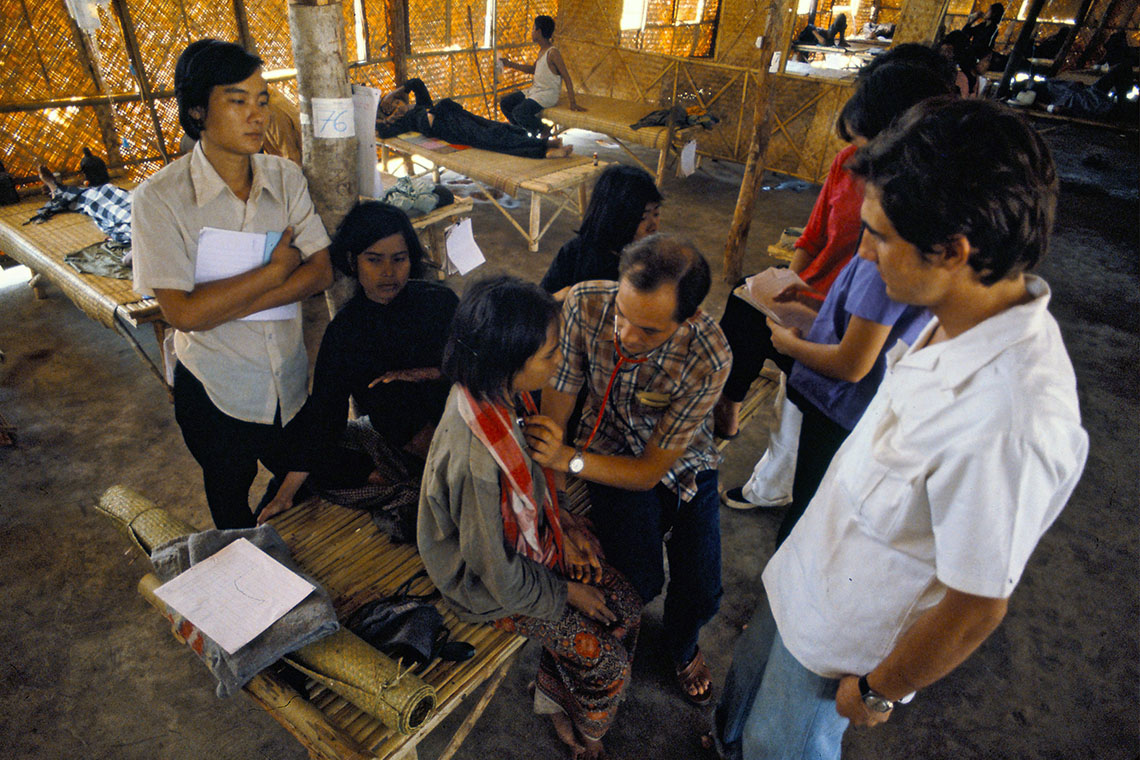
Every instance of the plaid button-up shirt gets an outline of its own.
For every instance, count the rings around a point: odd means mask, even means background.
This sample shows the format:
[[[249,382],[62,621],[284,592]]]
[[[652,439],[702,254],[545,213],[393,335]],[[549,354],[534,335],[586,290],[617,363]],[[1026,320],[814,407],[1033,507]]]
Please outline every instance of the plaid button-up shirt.
[[[131,192],[109,183],[87,188],[62,185],[53,194],[53,198],[66,202],[71,210],[84,214],[92,218],[101,231],[115,242],[129,245],[131,241]]]
[[[685,449],[662,482],[687,502],[696,495],[696,474],[719,467],[720,457],[713,440],[710,413],[719,397],[731,366],[732,356],[726,339],[716,322],[700,310],[665,342],[647,355],[647,360],[638,364],[624,364],[618,372],[598,432],[588,450],[602,454],[639,456],[651,441],[664,449]],[[614,342],[617,283],[610,281],[586,281],[573,287],[564,302],[561,344],[564,360],[552,382],[553,389],[575,395],[585,385],[589,389],[575,441],[583,445],[596,421],[605,391],[618,360]]]

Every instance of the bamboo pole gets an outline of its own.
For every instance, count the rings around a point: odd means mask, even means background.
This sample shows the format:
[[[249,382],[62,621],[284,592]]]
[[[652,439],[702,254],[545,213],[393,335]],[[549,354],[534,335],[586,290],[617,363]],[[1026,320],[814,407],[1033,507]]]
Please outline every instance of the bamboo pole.
[[[95,53],[91,39],[86,32],[82,30],[69,14],[69,24],[79,61],[90,77],[98,93],[103,94],[107,92],[107,87],[101,71],[96,63]],[[122,160],[119,148],[119,142],[115,128],[113,110],[108,102],[104,99],[95,105],[95,113],[107,159],[107,165],[121,164]]]
[[[312,102],[313,98],[351,99],[346,65],[344,31],[341,6],[328,0],[289,0],[288,14],[301,110],[303,166],[314,205],[327,230],[333,231],[358,197],[356,138],[318,138],[313,135]],[[325,295],[331,317],[355,292],[355,282],[339,274]],[[352,125],[352,112],[346,116]]]
[[[471,8],[468,3],[466,10],[470,41],[472,46],[471,54],[473,59],[473,64],[477,74],[481,90],[483,90],[483,99],[486,112],[488,118],[493,118],[495,114],[491,107],[486,91],[482,73],[477,54],[478,47],[474,36],[473,27],[473,21]]]
[[[725,281],[734,283],[742,276],[743,258],[757,194],[764,170],[764,162],[769,141],[771,122],[771,85],[773,77],[769,70],[778,39],[783,37],[784,17],[790,26],[795,9],[794,0],[770,0],[767,20],[759,57],[758,85],[754,101],[753,118],[753,129],[741,185],[732,223],[725,246],[723,268]]]
[[[258,54],[256,43],[250,31],[244,0],[232,0],[233,13],[237,28],[239,39],[243,48],[254,55]]]
[[[996,96],[1001,99],[1008,97],[1013,75],[1017,69],[1025,60],[1027,52],[1032,44],[1034,29],[1040,12],[1044,6],[1046,0],[1033,0],[1024,23],[1021,28],[1013,49],[1011,53],[999,85]]]
[[[1074,67],[1078,69],[1083,68],[1088,62],[1091,57],[1119,3],[1119,0],[1111,0],[1092,34],[1089,38]]]
[[[113,6],[118,17],[131,64],[134,69],[135,77],[140,89],[140,95],[148,110],[155,132],[155,137],[158,149],[163,158],[164,163],[171,162],[166,147],[160,119],[154,104],[154,98],[150,88],[143,60],[139,48],[134,26],[126,0],[111,0]]]
[[[398,85],[404,83],[408,77],[407,64],[408,42],[407,7],[403,0],[385,0],[384,6],[388,31],[388,44],[394,71],[395,80]]]

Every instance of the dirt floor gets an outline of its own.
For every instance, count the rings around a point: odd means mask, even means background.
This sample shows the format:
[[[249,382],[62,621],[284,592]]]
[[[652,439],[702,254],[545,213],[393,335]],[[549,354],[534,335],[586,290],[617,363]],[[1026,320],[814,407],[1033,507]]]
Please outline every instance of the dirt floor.
[[[197,658],[171,638],[166,625],[134,590],[149,563],[92,507],[105,487],[119,483],[131,486],[198,527],[209,525],[198,469],[182,443],[166,394],[121,338],[86,318],[53,287],[37,302],[19,268],[0,274],[0,413],[18,428],[18,446],[0,449],[0,577],[8,610],[0,624],[0,737],[6,757],[174,760],[265,758],[299,760],[307,755],[273,720],[242,696],[220,701]],[[1083,416],[1092,441],[1088,469],[1070,504],[1039,546],[1012,601],[1007,620],[971,659],[876,730],[848,732],[844,747],[850,760],[893,758],[1135,758],[1138,751],[1138,584],[1137,483],[1140,278],[1138,274],[1138,167],[1136,136],[1042,122],[1065,180],[1054,246],[1040,270],[1054,288],[1053,304],[1078,375]],[[680,701],[662,656],[659,601],[649,608],[628,700],[607,743],[614,758],[687,758],[703,756],[698,740],[709,715]],[[728,667],[733,641],[754,608],[781,510],[722,510],[725,596],[721,612],[703,631],[702,644],[719,683]],[[530,645],[457,758],[541,758],[561,756],[552,729],[528,710],[525,688],[538,656]],[[718,271],[742,167],[706,162],[696,176],[666,181],[662,229],[694,238]],[[575,226],[571,218],[557,219],[539,253],[531,254],[493,208],[481,204],[474,214],[475,233],[493,268],[537,279]],[[769,176],[757,206],[745,271],[755,271],[771,262],[761,253],[784,226],[805,222],[817,188]],[[766,427],[759,419],[729,448],[721,483],[739,485],[763,449]],[[463,716],[454,716],[421,745],[421,757],[435,757]],[[607,160],[629,160],[588,133],[577,133],[574,144]],[[729,286],[719,281],[704,308],[719,315]],[[320,299],[307,303],[306,314],[320,315]],[[512,212],[525,225],[525,207]]]

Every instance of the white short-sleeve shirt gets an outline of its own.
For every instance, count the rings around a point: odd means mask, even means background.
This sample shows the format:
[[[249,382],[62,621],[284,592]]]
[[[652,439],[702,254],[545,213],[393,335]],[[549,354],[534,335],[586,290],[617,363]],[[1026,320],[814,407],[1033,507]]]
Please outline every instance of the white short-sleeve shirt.
[[[198,144],[193,151],[158,172],[134,190],[132,226],[134,289],[141,294],[152,295],[155,288],[193,291],[199,233],[204,226],[255,233],[280,232],[293,225],[294,243],[305,259],[329,245],[329,239],[312,203],[304,175],[296,164],[280,157],[260,154],[251,156],[253,179],[248,202],[237,197],[214,169]],[[308,363],[303,343],[301,317],[288,320],[264,321],[233,320],[206,331],[175,332],[174,344],[177,357],[203,385],[212,402],[225,414],[244,421],[272,424],[279,406],[282,424],[287,423],[305,403]]]
[[[1043,279],[1026,276],[1033,301],[1006,310],[953,339],[922,348],[938,325],[933,319],[910,349],[900,344],[888,356],[888,373],[868,410],[834,458],[806,512],[765,569],[763,579],[781,636],[789,651],[809,670],[826,677],[867,673],[880,663],[919,616],[942,600],[947,587],[979,596],[1004,599],[1012,593],[1038,540],[1057,517],[1077,483],[1087,457],[1088,437],[1080,423],[1075,376],[1056,323],[1047,310],[1050,292]]]

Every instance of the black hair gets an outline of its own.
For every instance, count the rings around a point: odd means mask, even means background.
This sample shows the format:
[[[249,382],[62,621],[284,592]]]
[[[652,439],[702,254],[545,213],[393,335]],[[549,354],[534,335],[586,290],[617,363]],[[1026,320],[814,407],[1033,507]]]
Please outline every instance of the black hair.
[[[962,234],[972,246],[968,262],[985,286],[1034,267],[1046,252],[1057,200],[1058,180],[1050,151],[1041,137],[1013,110],[988,100],[945,98],[927,100],[912,108],[900,121],[855,155],[847,168],[877,190],[883,210],[900,236],[929,257],[935,255],[936,248]]]
[[[555,21],[550,15],[539,15],[535,17],[534,26],[538,29],[545,39],[550,40],[553,38],[555,27]]]
[[[174,87],[179,109],[179,122],[188,136],[195,140],[199,140],[212,87],[241,82],[250,77],[263,63],[262,59],[234,43],[207,38],[193,42],[185,48],[177,60],[174,73]],[[202,118],[192,117],[190,110],[202,108]]]
[[[341,221],[332,239],[329,250],[331,262],[342,272],[352,277],[356,277],[357,261],[360,253],[381,239],[397,234],[403,235],[408,251],[412,278],[418,279],[424,276],[426,268],[426,253],[406,213],[393,205],[376,200],[358,201]]]
[[[955,64],[944,57],[933,48],[917,43],[903,43],[892,47],[888,50],[875,56],[859,70],[856,81],[862,81],[879,69],[890,64],[904,63],[928,69],[945,82],[948,92],[955,86],[957,70]],[[943,42],[955,33],[953,32],[943,38]]]
[[[617,164],[612,164],[603,171],[596,183],[578,234],[595,250],[618,253],[632,241],[648,204],[661,202],[663,198],[651,175],[639,167]]]
[[[557,324],[561,311],[557,301],[537,285],[508,275],[498,275],[479,280],[467,288],[455,312],[441,365],[443,373],[453,381],[465,387],[477,400],[508,403],[507,395],[513,378],[546,343],[551,325]]]
[[[951,90],[945,81],[928,66],[904,62],[883,65],[860,81],[854,93],[841,110],[837,124],[838,134],[850,143],[856,135],[871,140],[915,104],[928,98],[948,94]],[[927,50],[945,62],[936,52]]]
[[[647,293],[655,291],[665,283],[674,283],[676,288],[676,306],[673,317],[675,322],[682,323],[694,315],[710,289],[711,283],[710,268],[705,258],[691,242],[655,233],[627,247],[622,252],[619,268],[620,279],[627,280],[638,292]]]

